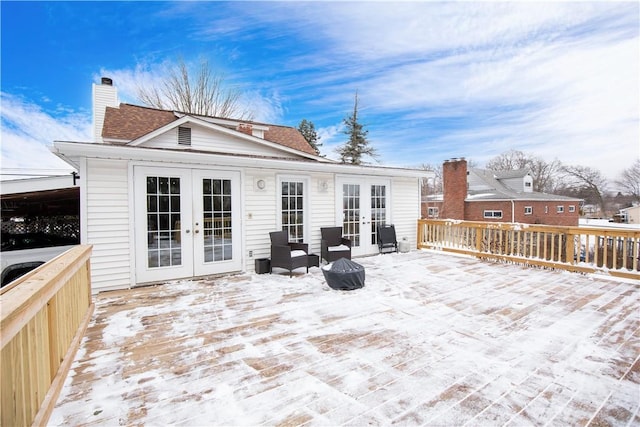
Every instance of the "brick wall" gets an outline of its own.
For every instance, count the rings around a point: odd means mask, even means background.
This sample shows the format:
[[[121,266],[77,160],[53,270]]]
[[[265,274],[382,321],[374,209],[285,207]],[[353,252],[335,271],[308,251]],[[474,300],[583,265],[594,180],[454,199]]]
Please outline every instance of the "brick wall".
[[[465,200],[467,196],[467,162],[463,159],[446,160],[443,165],[443,195],[444,201],[439,217],[445,219],[457,219],[461,220],[465,219]]]
[[[577,202],[555,201],[518,201],[514,203],[515,209],[514,222],[534,224],[558,225],[563,226],[578,226],[579,220],[579,207]],[[502,222],[511,222],[512,218],[512,207],[511,202],[507,201],[503,202],[467,202],[465,210],[466,214],[466,220],[473,221]],[[502,218],[484,218],[484,210],[502,210]],[[531,214],[525,214],[525,207],[531,207]],[[563,212],[558,212],[557,206],[563,206]],[[574,206],[574,211],[570,212],[570,206]]]

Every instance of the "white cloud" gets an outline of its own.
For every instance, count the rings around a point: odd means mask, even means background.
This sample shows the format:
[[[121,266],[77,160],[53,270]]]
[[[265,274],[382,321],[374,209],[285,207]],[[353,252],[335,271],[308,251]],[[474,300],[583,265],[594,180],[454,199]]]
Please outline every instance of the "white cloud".
[[[361,117],[370,130],[369,138],[380,153],[382,163],[402,166],[437,163],[447,158],[464,156],[482,163],[513,147],[550,160],[595,167],[611,179],[640,156],[640,101],[639,4],[632,2],[303,2],[225,3],[219,8],[197,3],[171,4],[165,18],[170,20],[174,13],[199,21],[184,38],[201,42],[229,74],[230,82],[240,88],[257,121],[295,125],[302,117],[314,122],[321,137],[323,154],[333,155],[333,149],[344,142],[341,120],[352,111],[354,90],[360,91]],[[53,128],[51,116],[34,106],[14,98],[7,106],[3,94],[3,163],[19,161],[4,146],[28,144],[16,141],[18,137],[37,145],[57,139],[88,139],[74,136],[78,128],[71,113],[63,113],[57,129]],[[93,78],[112,77],[123,102],[137,103],[137,88],[143,83],[159,83],[172,63],[168,62],[142,62],[131,68],[115,69],[103,68]],[[241,56],[251,57],[246,66],[233,69]],[[19,114],[4,113],[8,105],[13,110],[22,105]],[[283,56],[281,48],[300,48]],[[44,126],[32,126],[43,119]]]
[[[1,97],[2,109],[1,148],[3,169],[53,169],[58,170],[62,173],[72,170],[71,166],[50,152],[49,148],[55,140],[78,141],[90,141],[92,137],[91,117],[89,115],[73,113],[56,118],[43,110],[40,106],[18,97],[2,92]],[[3,174],[2,179],[8,178]]]
[[[138,93],[141,87],[153,87],[162,88],[171,72],[177,64],[172,59],[157,63],[140,62],[132,68],[118,69],[100,69],[100,76],[95,75],[93,80],[98,81],[101,76],[110,77],[117,88],[120,101],[126,103],[141,104],[138,98]],[[278,92],[274,89],[267,95],[262,94],[259,90],[251,89],[245,91],[223,73],[217,74],[218,70],[211,66],[212,75],[221,77],[226,88],[233,90],[238,89],[242,95],[239,101],[240,109],[254,112],[254,120],[273,123],[279,123],[284,115]],[[193,62],[185,61],[191,77],[198,76],[200,64],[197,60]]]
[[[339,3],[307,8],[296,8],[296,22],[304,21],[308,33],[324,44],[312,64],[326,61],[329,51],[334,67],[307,80],[306,91],[318,91],[313,104],[344,105],[344,94],[359,89],[363,106],[362,119],[372,118],[370,137],[387,163],[410,165],[440,161],[447,157],[466,156],[483,162],[511,148],[521,149],[548,160],[559,159],[566,163],[596,167],[611,179],[640,156],[640,69],[637,4],[615,2],[571,3]],[[274,13],[267,19],[291,18],[291,14]],[[456,119],[463,123],[457,126],[447,125]],[[317,13],[323,7],[332,13]]]

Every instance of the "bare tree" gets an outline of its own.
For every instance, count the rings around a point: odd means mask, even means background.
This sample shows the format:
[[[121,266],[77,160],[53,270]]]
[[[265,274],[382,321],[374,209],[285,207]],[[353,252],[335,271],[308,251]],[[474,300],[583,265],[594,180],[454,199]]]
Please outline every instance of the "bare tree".
[[[535,157],[530,160],[528,165],[533,179],[533,190],[537,192],[552,193],[556,192],[561,167],[561,163],[557,160],[547,162],[540,158]]]
[[[443,178],[442,170],[442,166],[435,166],[431,164],[422,164],[420,168],[426,171],[434,172],[436,176],[432,179],[423,179],[421,185],[421,194],[423,199],[428,195],[438,194],[442,194],[442,176]]]
[[[486,168],[495,171],[520,170],[528,167],[530,157],[521,151],[512,149],[495,157],[486,164]]]
[[[188,67],[181,59],[178,64],[171,68],[167,77],[157,85],[145,86],[141,84],[138,88],[138,96],[141,102],[153,108],[174,110],[186,113],[208,116],[246,120],[251,120],[253,114],[240,105],[241,93],[237,90],[226,87],[223,75],[214,73],[206,60],[201,61],[200,66],[195,76],[190,76]]]
[[[559,161],[555,160],[551,162],[547,162],[542,159],[518,150],[512,149],[494,158],[487,163],[486,168],[495,171],[513,170],[528,169],[531,173],[533,180],[533,190],[537,192],[555,192],[557,181],[561,165]]]
[[[606,209],[604,195],[608,184],[606,178],[597,170],[589,167],[579,166],[562,166],[560,170],[564,173],[565,187],[581,193],[587,197],[587,201],[599,206],[602,214],[606,214]]]
[[[635,201],[640,201],[640,159],[637,159],[632,166],[622,171],[618,180],[614,182],[621,187],[621,189],[629,195],[632,196]]]

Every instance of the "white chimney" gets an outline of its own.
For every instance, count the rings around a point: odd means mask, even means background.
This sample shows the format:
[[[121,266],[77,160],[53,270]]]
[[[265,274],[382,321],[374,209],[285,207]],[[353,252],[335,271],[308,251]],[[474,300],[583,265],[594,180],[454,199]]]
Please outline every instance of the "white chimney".
[[[101,77],[101,84],[93,84],[93,118],[94,138],[95,142],[103,142],[102,135],[102,131],[104,120],[106,107],[118,107],[119,103],[118,99],[117,90],[113,85],[112,79],[105,77]]]

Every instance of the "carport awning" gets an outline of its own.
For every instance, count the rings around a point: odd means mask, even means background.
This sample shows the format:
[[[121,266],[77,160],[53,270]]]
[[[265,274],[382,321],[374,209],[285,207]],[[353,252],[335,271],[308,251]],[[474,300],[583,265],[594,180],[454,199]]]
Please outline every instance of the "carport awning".
[[[79,215],[80,197],[79,187],[11,194],[0,195],[2,214],[3,220],[13,217],[23,217],[69,215]]]

